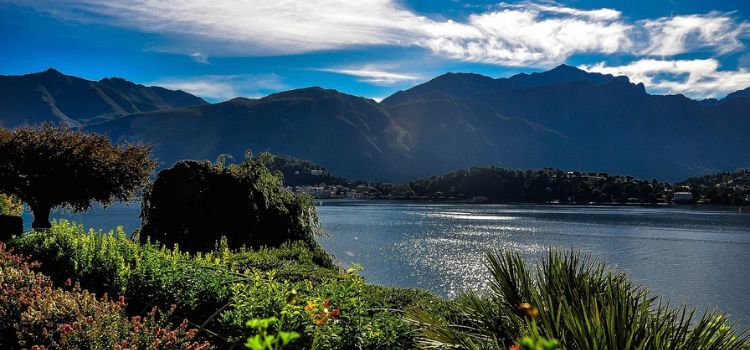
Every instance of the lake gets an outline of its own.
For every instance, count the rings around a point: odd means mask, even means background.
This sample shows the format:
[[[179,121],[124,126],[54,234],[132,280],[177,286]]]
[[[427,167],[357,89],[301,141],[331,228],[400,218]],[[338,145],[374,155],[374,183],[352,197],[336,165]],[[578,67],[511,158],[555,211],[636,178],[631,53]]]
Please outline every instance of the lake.
[[[362,273],[369,282],[390,286],[425,288],[447,297],[456,296],[467,288],[483,289],[487,276],[483,253],[488,249],[504,249],[521,252],[530,259],[540,259],[549,247],[575,248],[603,259],[618,269],[629,273],[635,280],[672,299],[673,304],[685,301],[692,305],[718,307],[734,316],[744,319],[743,325],[750,326],[750,208],[694,207],[684,206],[672,207],[451,204],[434,204],[374,201],[321,201],[318,206],[318,212],[330,236],[320,239],[321,243],[344,267],[357,262],[364,267]],[[92,227],[108,229],[120,223],[129,231],[138,228],[138,203],[129,205],[117,204],[105,210],[98,208],[84,215],[53,214],[53,217],[66,217]]]

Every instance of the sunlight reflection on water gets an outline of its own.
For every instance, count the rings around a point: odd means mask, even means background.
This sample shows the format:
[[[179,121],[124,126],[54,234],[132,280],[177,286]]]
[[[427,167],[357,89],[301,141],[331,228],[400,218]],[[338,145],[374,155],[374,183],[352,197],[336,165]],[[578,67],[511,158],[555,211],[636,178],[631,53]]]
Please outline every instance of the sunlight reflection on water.
[[[488,249],[516,251],[533,261],[543,257],[549,247],[574,248],[606,260],[612,266],[631,275],[637,282],[642,283],[678,303],[687,299],[691,305],[717,306],[735,316],[750,320],[750,279],[745,278],[750,265],[747,253],[750,248],[750,214],[731,208],[698,209],[683,207],[587,207],[531,205],[415,204],[399,202],[332,202],[323,202],[318,210],[326,230],[332,233],[331,237],[320,240],[324,247],[335,255],[340,264],[360,263],[364,266],[363,275],[370,282],[393,286],[426,288],[446,297],[454,297],[467,290],[482,291],[488,284],[484,255]],[[346,256],[345,251],[356,252],[355,256]]]

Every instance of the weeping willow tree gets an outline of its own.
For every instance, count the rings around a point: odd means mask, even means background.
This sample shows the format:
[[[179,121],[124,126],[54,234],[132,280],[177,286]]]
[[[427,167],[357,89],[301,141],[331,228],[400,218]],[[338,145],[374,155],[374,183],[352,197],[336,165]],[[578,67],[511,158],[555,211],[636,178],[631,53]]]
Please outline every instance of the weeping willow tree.
[[[149,238],[171,246],[176,244],[187,250],[211,250],[222,236],[230,247],[242,247],[278,246],[289,241],[304,241],[321,252],[315,240],[315,235],[321,233],[320,223],[312,201],[309,197],[292,193],[284,187],[280,174],[269,171],[267,167],[270,155],[264,152],[255,157],[249,152],[241,163],[226,164],[230,159],[223,155],[214,163],[207,161],[182,161],[159,173],[152,187],[144,193],[142,208],[143,227],[140,234],[142,239]],[[330,263],[327,258],[323,262]]]

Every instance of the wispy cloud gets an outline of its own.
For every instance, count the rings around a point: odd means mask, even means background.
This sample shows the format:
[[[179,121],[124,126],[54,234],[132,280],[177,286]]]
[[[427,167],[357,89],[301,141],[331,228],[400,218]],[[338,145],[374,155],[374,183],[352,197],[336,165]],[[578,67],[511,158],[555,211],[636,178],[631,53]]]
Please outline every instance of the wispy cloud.
[[[320,68],[315,70],[353,76],[358,77],[360,81],[377,85],[390,85],[401,82],[408,81],[416,81],[421,78],[417,74],[388,71],[387,72],[388,66],[370,65],[355,67],[327,68]]]
[[[738,23],[728,15],[716,12],[712,12],[704,15],[687,15],[661,18],[653,20],[643,20],[637,23],[645,29],[648,35],[648,47],[641,53],[665,56],[670,56],[701,49],[709,49],[721,54],[736,51],[744,46],[740,39],[750,37],[750,23],[744,22]]]
[[[626,65],[618,66],[609,66],[603,62],[593,65],[583,65],[578,67],[588,71],[606,74],[627,76],[633,82],[642,83],[653,92],[662,93],[681,93],[694,98],[722,97],[731,92],[750,86],[750,71],[741,68],[733,71],[720,70],[720,65],[717,59],[671,60],[642,59]]]
[[[164,78],[148,83],[148,85],[154,85],[172,89],[182,90],[205,98],[214,101],[221,101],[237,97],[259,97],[274,92],[288,88],[277,74],[261,74],[257,75],[243,74],[241,75],[208,75],[184,78]]]
[[[208,64],[210,63],[207,56],[206,55],[199,52],[195,52],[190,55],[192,59],[196,62],[204,64]]]
[[[353,1],[349,0],[255,0],[251,1],[175,0],[37,0],[32,2],[19,0],[0,0],[33,7],[40,11],[71,20],[103,23],[163,35],[164,41],[158,49],[190,55],[197,52],[207,55],[279,55],[377,45],[420,46],[440,55],[455,59],[511,66],[530,66],[545,67],[564,62],[569,56],[580,53],[609,54],[621,52],[629,54],[671,56],[697,49],[710,49],[721,55],[743,47],[742,40],[750,34],[750,24],[736,20],[731,13],[710,13],[648,19],[633,22],[623,17],[618,10],[605,8],[584,10],[552,3],[539,4],[528,2],[499,4],[476,13],[461,21],[435,19],[420,15],[404,7],[396,0]]]

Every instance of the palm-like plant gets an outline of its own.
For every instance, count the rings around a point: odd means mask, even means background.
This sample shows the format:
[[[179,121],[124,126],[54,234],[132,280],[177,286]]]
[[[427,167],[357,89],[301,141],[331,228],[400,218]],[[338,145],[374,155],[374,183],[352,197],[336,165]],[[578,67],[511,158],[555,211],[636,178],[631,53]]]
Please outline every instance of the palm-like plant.
[[[673,308],[659,298],[653,297],[648,289],[634,284],[624,274],[609,269],[602,261],[575,251],[561,251],[552,248],[545,259],[531,270],[520,254],[506,251],[487,253],[487,265],[491,273],[490,289],[486,294],[468,293],[455,300],[455,310],[446,317],[433,315],[423,310],[414,310],[410,316],[421,328],[420,346],[427,349],[507,349],[524,337],[558,339],[560,348],[569,349],[606,349],[629,350],[651,349],[684,350],[706,349],[725,350],[750,349],[750,341],[746,332],[735,333],[736,323],[728,324],[726,317],[716,311],[705,311],[701,317],[696,317],[695,310],[683,305]]]

